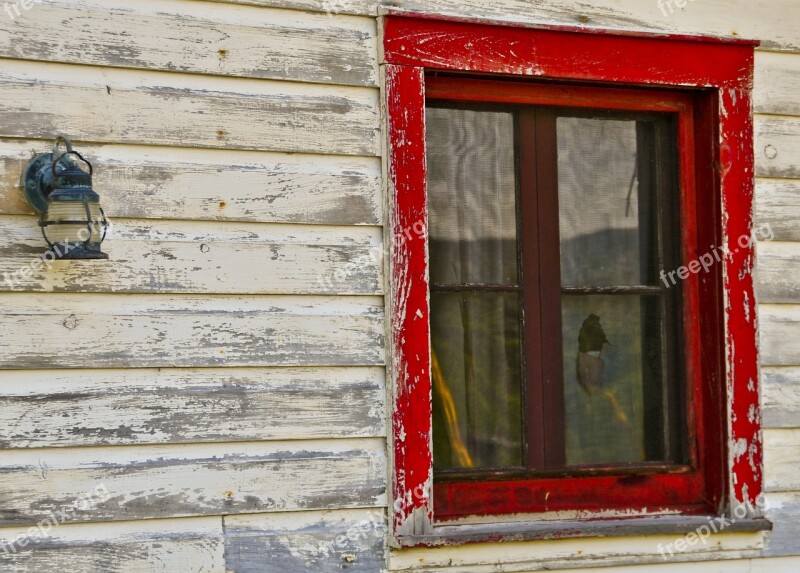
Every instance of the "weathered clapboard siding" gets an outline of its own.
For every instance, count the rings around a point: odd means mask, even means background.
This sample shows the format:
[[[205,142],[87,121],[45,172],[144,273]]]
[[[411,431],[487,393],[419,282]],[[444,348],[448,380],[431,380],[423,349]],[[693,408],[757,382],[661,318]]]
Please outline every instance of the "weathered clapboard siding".
[[[762,366],[791,366],[800,365],[800,344],[798,344],[798,332],[800,332],[800,305],[783,305],[761,304],[759,308],[760,347]]]
[[[756,182],[756,195],[755,208],[757,225],[769,224],[777,241],[800,241],[800,190],[800,180],[784,179],[766,179],[758,178]]]
[[[0,369],[52,368],[196,367],[205,366],[379,365],[384,363],[383,348],[384,333],[382,299],[369,297],[189,296],[52,294],[38,295],[21,293],[0,295],[0,314],[3,331],[15,334],[0,338]]]
[[[73,522],[104,521],[320,509],[368,508],[385,505],[386,467],[384,441],[380,439],[304,441],[232,444],[226,443],[137,447],[5,450],[0,458],[0,526],[33,525],[65,506],[70,506],[102,485],[108,492],[106,502],[100,496],[70,512]]]
[[[800,117],[784,116],[761,115],[755,117],[755,147],[756,175],[760,177],[789,178],[800,179],[800,140],[797,136],[800,132]]]
[[[204,442],[222,442],[293,439],[371,437],[385,436],[384,373],[380,367],[344,368],[197,369],[85,370],[53,371],[19,370],[0,371],[0,448],[66,447]]]
[[[757,246],[757,295],[759,303],[800,303],[800,250],[800,242],[759,242]]]
[[[496,544],[475,544],[452,548],[397,550],[391,551],[389,559],[389,571],[414,571],[458,573],[510,573],[566,569],[582,567],[614,567],[614,571],[625,571],[624,565],[641,564],[664,564],[665,560],[659,552],[659,544],[664,547],[684,536],[651,535],[631,537],[554,540],[523,543],[503,543],[500,551]],[[728,559],[744,559],[758,555],[760,547],[763,543],[763,534],[719,534],[712,537],[707,545],[698,544],[683,553],[678,552],[669,560],[674,563],[687,562],[718,561]]]
[[[792,429],[768,429],[764,431],[765,471],[765,484],[768,491],[800,491],[800,428]]]
[[[31,263],[44,252],[41,230],[34,217],[0,216],[0,291],[80,292],[275,294],[380,294],[382,290],[382,233],[379,227],[338,227],[220,223],[115,219],[104,248],[113,262],[84,265],[63,261],[49,261],[32,269]]]
[[[744,559],[693,563],[689,566],[685,563],[673,563],[667,562],[642,565],[635,565],[617,568],[613,571],[623,573],[684,573],[688,572],[693,573],[796,573],[799,562],[792,558],[782,558],[760,559]],[[564,570],[563,573],[597,573],[598,569],[590,567]]]
[[[261,573],[265,572],[300,573],[311,571],[318,573],[336,573],[342,571],[357,573],[378,573],[384,569],[385,509],[377,508],[370,510],[345,510],[333,512],[306,512],[294,514],[276,514],[228,516],[224,518],[225,556],[226,565],[228,573]]]
[[[182,1],[137,1],[134,5],[123,6],[108,0],[84,0],[69,2],[51,0],[37,5],[35,10],[22,11],[17,18],[0,18],[0,57],[20,59],[234,76],[377,87],[376,28],[374,19],[341,17],[331,20],[322,15],[290,11]],[[41,38],[59,39],[48,42]]]
[[[775,557],[771,558],[761,558],[751,560],[751,568],[750,573],[796,573],[800,568],[800,557]]]
[[[81,151],[96,167],[94,186],[101,193],[105,210],[110,218],[210,220],[345,225],[379,225],[382,220],[380,160],[376,158],[177,148],[111,145],[95,146],[81,144]],[[0,140],[0,214],[34,214],[22,195],[20,184],[21,175],[33,155],[50,151],[53,141],[15,140]]]
[[[660,10],[657,3],[638,0],[596,0],[590,4],[573,0],[549,0],[545,3],[525,0],[252,0],[211,0],[266,7],[281,7],[341,14],[376,14],[380,5],[400,8],[409,11],[495,20],[506,22],[524,22],[536,24],[578,25],[589,28],[651,31],[722,36],[737,36],[760,39],[765,50],[800,52],[800,35],[788,16],[796,7],[792,0],[761,0],[739,1],[733,10],[730,0],[708,0],[692,3],[688,1],[684,9],[675,8],[674,12]]]
[[[0,552],[0,569],[5,573],[39,573],[49,571],[59,571],[81,573],[175,573],[179,572],[206,573],[225,573],[224,542],[221,517],[171,519],[95,524],[66,524],[50,529],[46,538],[32,537],[24,547],[17,544],[13,546],[16,550],[7,554]],[[27,536],[27,528],[1,528],[0,533],[0,547],[7,547],[18,535]]]
[[[54,134],[67,133],[76,141],[161,145],[373,156],[378,154],[378,89],[330,86],[260,80],[241,79],[7,60],[0,60],[0,136],[52,140]]]
[[[762,412],[764,426],[770,428],[795,428],[800,427],[800,367],[768,367],[762,369],[763,384],[762,389]]]
[[[769,505],[767,516],[774,524],[773,531],[767,534],[764,552],[764,556],[787,555],[798,555],[799,551],[798,542],[800,538],[800,491],[791,493],[768,493],[767,498]]]
[[[753,101],[755,112],[760,113],[779,115],[800,115],[800,99],[796,96],[800,91],[800,58],[793,54],[757,51],[755,58],[755,71]]]

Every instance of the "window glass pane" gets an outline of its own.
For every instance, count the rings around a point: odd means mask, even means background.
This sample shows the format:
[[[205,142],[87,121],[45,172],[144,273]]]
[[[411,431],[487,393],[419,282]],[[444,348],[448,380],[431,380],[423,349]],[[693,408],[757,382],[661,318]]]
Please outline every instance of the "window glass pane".
[[[562,286],[624,286],[653,284],[657,262],[657,247],[654,235],[653,211],[655,192],[652,180],[655,156],[652,122],[635,120],[558,117],[557,122],[558,184]]]
[[[566,449],[566,465],[584,465],[626,463],[663,460],[667,448],[663,413],[661,408],[665,398],[661,393],[661,375],[660,298],[656,296],[620,295],[600,295],[582,296],[564,295],[562,299],[562,316]]]
[[[439,469],[508,467],[522,465],[520,366],[519,297],[517,293],[450,293],[432,292],[431,309],[434,468]]]
[[[516,187],[513,114],[505,112],[428,108],[426,119],[428,169],[430,277],[433,284],[517,284],[516,205]]]

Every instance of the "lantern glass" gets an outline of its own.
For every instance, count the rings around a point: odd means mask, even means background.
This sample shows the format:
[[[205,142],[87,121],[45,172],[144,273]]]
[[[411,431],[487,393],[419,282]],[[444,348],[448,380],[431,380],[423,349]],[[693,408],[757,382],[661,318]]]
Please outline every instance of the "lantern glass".
[[[61,243],[100,243],[103,239],[104,230],[107,224],[98,203],[86,203],[75,201],[49,203],[46,218],[46,234],[49,241],[54,244]],[[88,205],[89,215],[87,218],[86,205]]]

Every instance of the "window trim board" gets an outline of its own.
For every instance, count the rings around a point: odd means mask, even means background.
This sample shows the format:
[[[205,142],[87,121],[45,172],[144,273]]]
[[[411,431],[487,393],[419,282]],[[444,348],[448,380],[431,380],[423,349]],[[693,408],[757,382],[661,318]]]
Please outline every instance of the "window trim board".
[[[691,169],[712,160],[718,167],[714,184],[697,190],[697,196],[714,195],[721,238],[734,255],[723,266],[720,282],[712,278],[697,281],[705,295],[719,300],[719,330],[725,349],[703,345],[703,360],[721,360],[725,380],[709,380],[705,395],[720,398],[719,421],[728,430],[727,448],[710,458],[722,471],[711,479],[724,480],[722,511],[740,503],[756,507],[763,481],[758,389],[756,314],[752,275],[754,247],[741,248],[736,240],[752,231],[753,163],[751,101],[754,41],[601,33],[570,29],[515,27],[393,15],[381,18],[383,54],[382,77],[387,125],[386,135],[387,201],[390,213],[387,234],[391,255],[389,279],[391,430],[391,477],[393,502],[390,515],[393,544],[435,533],[432,500],[433,477],[432,464],[429,306],[427,276],[427,242],[424,237],[405,238],[401,231],[416,224],[427,228],[424,117],[426,72],[451,70],[575,81],[611,82],[633,87],[699,88],[711,92],[707,109],[696,117],[709,129],[718,129],[720,137],[711,149],[698,149],[694,165],[689,160],[681,167]],[[754,406],[757,416],[749,415]]]

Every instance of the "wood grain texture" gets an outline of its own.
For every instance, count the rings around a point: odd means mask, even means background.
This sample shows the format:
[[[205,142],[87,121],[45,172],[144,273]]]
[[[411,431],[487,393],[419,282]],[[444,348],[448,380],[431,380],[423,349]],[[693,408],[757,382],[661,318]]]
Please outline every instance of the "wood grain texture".
[[[796,52],[800,51],[800,34],[789,16],[797,8],[793,0],[706,0],[702,2],[688,2],[683,10],[677,7],[672,11],[667,7],[662,11],[657,3],[638,0],[595,0],[591,4],[577,0],[549,0],[545,2],[531,2],[527,0],[394,0],[390,1],[366,0],[246,0],[224,0],[242,4],[270,7],[282,7],[323,12],[327,9],[340,14],[375,14],[378,5],[391,6],[414,12],[522,23],[563,25],[602,29],[611,29],[753,38],[762,39],[762,49],[768,50]]]
[[[210,220],[341,225],[380,225],[382,213],[380,159],[373,158],[238,151],[116,145],[80,145],[79,149],[95,166],[94,187],[100,195],[109,218]],[[53,141],[15,140],[0,140],[0,214],[34,214],[23,198],[20,182],[22,172],[35,154],[49,152]]]
[[[758,178],[756,182],[756,226],[769,224],[777,241],[800,241],[800,217],[796,214],[800,213],[800,180],[782,179],[764,179]]]
[[[381,439],[306,441],[261,443],[152,446],[146,447],[4,450],[0,467],[0,526],[32,525],[79,500],[99,487],[108,494],[90,498],[92,502],[78,505],[69,512],[69,522],[105,521],[322,509],[329,510],[385,505],[386,469],[384,443]]]
[[[756,176],[762,177],[789,178],[795,179],[800,178],[800,135],[800,117],[780,116],[757,116],[755,118],[755,144]]]
[[[800,556],[791,556],[789,557],[779,557],[755,559],[751,560],[751,568],[750,573],[796,573],[800,568]]]
[[[306,512],[294,514],[250,515],[228,516],[224,518],[225,552],[226,565],[229,573],[260,573],[264,572],[303,573],[310,571],[317,573],[338,573],[344,570],[353,573],[374,573],[384,570],[385,560],[384,554],[385,510],[376,508],[371,510],[346,510],[330,512]]]
[[[319,14],[195,2],[139,0],[134,6],[124,6],[105,0],[82,0],[76,3],[56,1],[37,4],[36,10],[22,11],[16,18],[0,18],[0,56],[6,58],[178,72],[377,87],[376,32],[374,21],[366,18],[339,17],[331,19]]]
[[[317,366],[378,365],[384,363],[383,299],[367,297],[266,297],[68,294],[33,295],[20,293],[0,295],[0,311],[3,332],[15,332],[14,336],[0,338],[0,369],[63,368],[208,367],[213,366]]]
[[[800,115],[800,100],[797,96],[800,91],[800,54],[792,54],[761,51],[756,53],[755,65],[754,100],[754,112],[777,115]]]
[[[0,60],[0,136],[52,140],[57,133],[68,133],[75,142],[132,143],[137,144],[374,156],[378,155],[379,139],[378,94],[377,89],[316,85],[262,80],[242,79],[6,60]]]
[[[766,482],[766,490],[775,492],[800,491],[800,427],[791,429],[768,429],[764,431],[765,470]]]
[[[81,573],[175,573],[179,572],[206,573],[225,573],[223,528],[220,517],[93,524],[66,524],[46,530],[47,536],[28,538],[27,528],[0,528],[0,547],[8,547],[20,534],[26,546],[15,545],[16,551],[0,552],[0,568],[5,573],[41,573],[47,571],[59,571]]]
[[[800,305],[784,305],[762,304],[759,308],[759,321],[761,366],[793,366],[800,365],[800,346],[797,335],[800,330]]]
[[[800,303],[800,242],[784,242],[764,241],[757,244],[757,294],[759,303]]]
[[[39,258],[48,248],[34,217],[0,216],[0,290],[6,291],[249,294],[380,294],[383,286],[382,263],[383,253],[381,229],[377,227],[337,227],[174,221],[114,220],[103,247],[110,259],[89,266],[71,261],[53,261],[53,254],[44,265]]]
[[[665,560],[659,552],[659,544],[664,547],[683,537],[672,535],[643,536],[554,540],[502,544],[502,550],[498,552],[498,545],[489,543],[431,549],[391,550],[389,560],[389,571],[413,571],[459,573],[523,573],[589,567],[608,567],[610,571],[625,571],[629,565],[638,565],[644,571],[650,571],[651,566],[665,564]],[[694,570],[685,564],[709,561],[737,560],[758,556],[763,545],[763,534],[718,534],[706,545],[698,543],[683,552],[676,552],[672,558],[665,552],[670,563],[684,563],[682,571]]]
[[[0,371],[0,448],[67,447],[207,442],[226,442],[292,439],[375,437],[385,436],[384,373],[380,367],[366,368],[170,369],[39,371],[34,370]]]
[[[765,428],[800,428],[800,367],[767,367],[762,369],[763,384],[762,403],[762,412],[763,420]]]
[[[769,505],[767,516],[775,524],[772,532],[767,534],[763,556],[800,555],[800,545],[798,541],[800,537],[800,491],[790,493],[770,493],[767,497]]]

